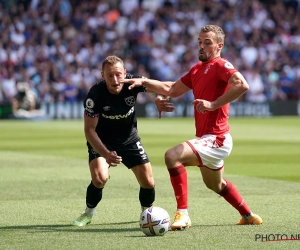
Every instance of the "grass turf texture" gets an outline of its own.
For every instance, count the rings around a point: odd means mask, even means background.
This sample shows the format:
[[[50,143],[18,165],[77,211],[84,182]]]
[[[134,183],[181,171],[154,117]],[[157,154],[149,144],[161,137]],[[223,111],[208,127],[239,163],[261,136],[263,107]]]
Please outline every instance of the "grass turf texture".
[[[83,228],[70,226],[71,222],[84,210],[86,188],[90,180],[82,121],[0,121],[0,249],[187,249],[300,249],[300,241],[286,241],[264,242],[254,239],[260,235],[271,237],[275,234],[300,237],[300,172],[299,168],[300,118],[279,117],[263,119],[251,118],[234,118],[230,120],[234,146],[232,153],[225,162],[225,177],[235,184],[254,212],[262,216],[264,223],[260,226],[239,226],[235,225],[239,218],[239,214],[223,200],[204,186],[198,168],[188,167],[190,191],[189,199],[190,207],[189,211],[192,221],[192,228],[181,232],[168,232],[164,237],[145,237],[139,229],[138,220],[140,213],[138,198],[138,185],[132,173],[122,165],[110,169],[111,178],[105,188],[103,198],[97,209],[91,225]],[[140,136],[152,162],[157,194],[155,205],[160,206],[167,210],[173,220],[175,208],[175,202],[167,171],[164,166],[163,155],[167,149],[187,139],[195,137],[194,123],[192,119],[140,119],[138,121]]]

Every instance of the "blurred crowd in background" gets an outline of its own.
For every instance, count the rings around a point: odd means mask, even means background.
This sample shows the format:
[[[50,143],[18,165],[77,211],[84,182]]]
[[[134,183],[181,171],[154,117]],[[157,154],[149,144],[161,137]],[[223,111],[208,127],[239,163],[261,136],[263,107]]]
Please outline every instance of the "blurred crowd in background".
[[[207,24],[216,24],[224,29],[226,36],[222,57],[227,59],[244,75],[250,86],[250,90],[240,101],[262,102],[277,100],[299,100],[300,89],[300,0],[255,0],[251,1],[235,0],[114,0],[107,1],[95,0],[84,1],[76,0],[0,0],[0,103],[11,103],[18,91],[17,82],[27,82],[38,102],[55,102],[59,101],[70,102],[82,101],[92,85],[101,80],[101,63],[109,55],[117,55],[124,60],[127,72],[161,80],[177,80],[188,71],[191,66],[198,62],[197,38],[201,27]],[[173,101],[190,101],[194,98],[190,92]],[[140,103],[153,99],[153,95],[146,94],[138,96]]]

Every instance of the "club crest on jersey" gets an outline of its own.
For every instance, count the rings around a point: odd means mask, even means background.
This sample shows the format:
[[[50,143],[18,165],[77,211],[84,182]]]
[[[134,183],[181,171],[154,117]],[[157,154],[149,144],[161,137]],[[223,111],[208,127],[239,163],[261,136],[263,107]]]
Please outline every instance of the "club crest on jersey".
[[[224,68],[233,69],[234,69],[234,67],[230,62],[226,62],[224,66],[226,67]]]
[[[90,109],[92,109],[94,106],[95,105],[93,100],[89,98],[86,100],[86,107]]]
[[[135,102],[135,100],[133,96],[129,96],[131,97],[128,97],[124,99],[127,105],[130,106],[134,106]]]
[[[208,66],[207,64],[206,70],[205,68],[204,74],[208,74],[207,73],[210,68],[210,63]]]

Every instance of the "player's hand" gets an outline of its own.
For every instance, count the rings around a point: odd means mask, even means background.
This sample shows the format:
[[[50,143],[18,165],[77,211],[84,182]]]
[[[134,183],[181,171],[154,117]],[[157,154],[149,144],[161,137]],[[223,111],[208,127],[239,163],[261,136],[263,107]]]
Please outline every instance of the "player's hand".
[[[155,104],[157,108],[159,114],[159,118],[163,117],[162,116],[162,112],[164,111],[165,112],[173,112],[175,109],[175,107],[173,103],[169,102],[169,100],[168,98],[164,98],[161,96],[157,96],[155,100]]]
[[[213,103],[205,100],[200,99],[196,99],[191,103],[194,104],[197,111],[203,114],[207,113],[205,112],[208,111],[212,111],[214,110]]]
[[[120,83],[129,84],[131,85],[127,88],[129,89],[133,89],[135,87],[142,86],[143,80],[143,78],[134,78],[130,79],[126,79],[120,80]]]
[[[118,156],[116,152],[114,151],[110,151],[108,155],[106,157],[106,162],[110,165],[108,166],[115,167],[119,164],[122,163],[122,157]]]

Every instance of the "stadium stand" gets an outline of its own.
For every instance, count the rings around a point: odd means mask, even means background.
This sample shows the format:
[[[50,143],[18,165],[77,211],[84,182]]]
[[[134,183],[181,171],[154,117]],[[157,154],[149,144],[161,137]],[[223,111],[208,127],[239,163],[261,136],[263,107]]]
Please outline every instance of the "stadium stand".
[[[110,1],[92,0],[87,1],[71,0],[14,0],[8,1],[0,0],[0,103],[10,103],[17,91],[16,82],[28,82],[38,102],[81,101],[91,86],[101,79],[101,63],[107,55],[114,54],[124,59],[126,70],[130,72],[161,80],[177,80],[192,65],[197,61],[197,38],[199,30],[202,25],[213,23],[222,27],[226,33],[226,43],[222,57],[229,59],[246,77],[251,89],[242,101],[263,102],[269,100],[298,100],[300,91],[300,0],[255,0],[251,1],[235,0],[200,0],[196,1],[180,0],[114,0]],[[144,95],[138,99],[143,102],[154,97],[150,95]],[[180,99],[190,101],[192,97],[189,93]]]

